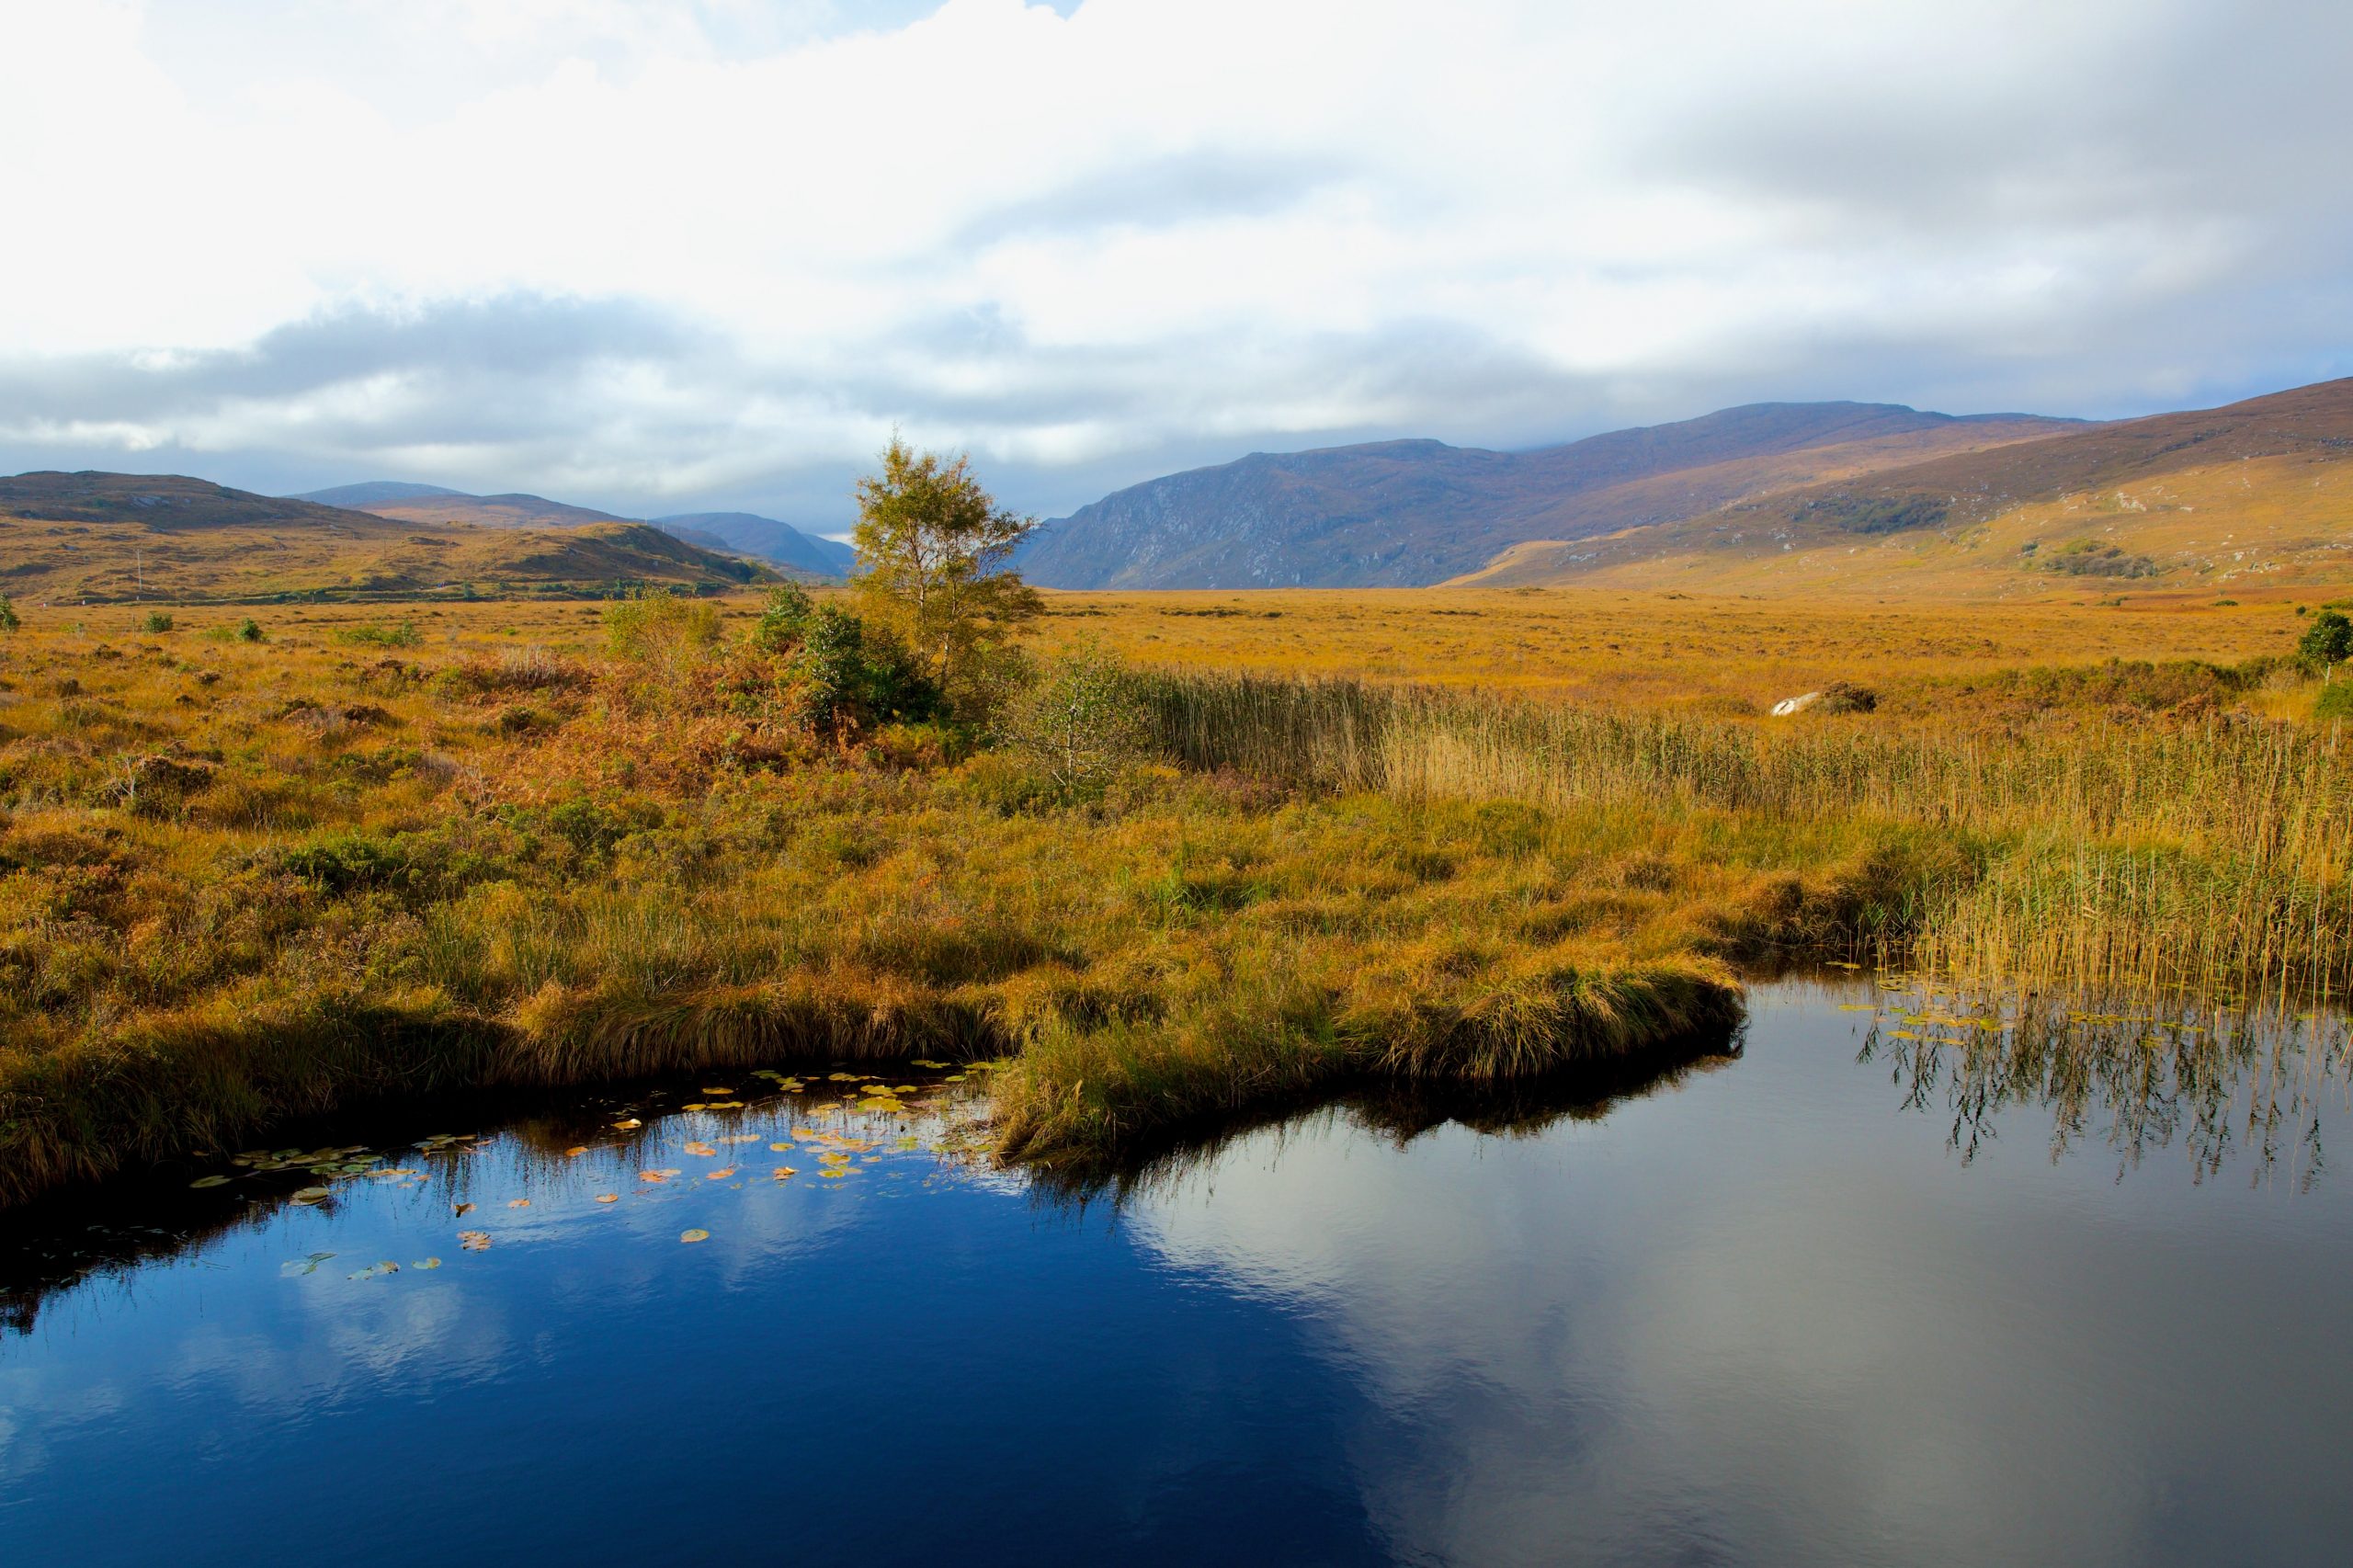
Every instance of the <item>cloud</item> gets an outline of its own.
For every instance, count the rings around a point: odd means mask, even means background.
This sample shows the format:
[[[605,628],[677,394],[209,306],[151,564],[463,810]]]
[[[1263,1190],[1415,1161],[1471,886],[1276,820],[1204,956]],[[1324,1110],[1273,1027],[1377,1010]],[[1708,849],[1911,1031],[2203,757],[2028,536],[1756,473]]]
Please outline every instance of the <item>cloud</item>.
[[[2258,390],[2345,371],[2353,191],[2333,163],[2331,64],[2353,47],[2353,14],[2325,4],[2089,1],[1947,9],[1673,0],[1654,6],[1139,0],[641,5],[614,0],[220,6],[93,2],[0,16],[0,196],[22,236],[1,256],[0,463],[175,461],[231,482],[400,477],[551,491],[608,507],[844,506],[842,480],[889,432],[975,449],[1017,505],[1057,511],[1177,462],[1378,434],[1518,445],[1767,397],[1837,396],[2107,414]]]

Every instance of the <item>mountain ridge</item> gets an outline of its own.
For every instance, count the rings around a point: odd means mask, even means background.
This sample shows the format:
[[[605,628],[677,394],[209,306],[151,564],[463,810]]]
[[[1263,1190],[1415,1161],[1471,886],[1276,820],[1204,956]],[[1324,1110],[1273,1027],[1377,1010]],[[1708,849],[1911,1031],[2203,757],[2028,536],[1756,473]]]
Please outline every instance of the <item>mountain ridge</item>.
[[[699,549],[642,522],[619,520],[567,529],[494,528],[417,523],[291,497],[268,497],[188,476],[39,471],[0,479],[0,589],[33,602],[260,602],[276,599],[386,599],[463,597],[480,592],[599,597],[623,588],[660,585],[700,594],[776,579],[752,562]]]
[[[1506,549],[1529,540],[1592,537],[1750,495],[1940,453],[2035,439],[2082,423],[2028,415],[1949,415],[1885,403],[1752,403],[1672,424],[1610,432],[1562,445],[1513,453],[1409,438],[1285,453],[1260,453],[1134,484],[1042,526],[1016,561],[1041,586],[1131,588],[1426,585],[1479,569]],[[1666,494],[1676,475],[1687,476],[1682,495]]]
[[[563,528],[618,523],[648,524],[670,534],[703,548],[748,557],[816,579],[844,578],[856,559],[847,547],[819,539],[778,519],[740,512],[693,513],[647,518],[629,517],[522,492],[478,494],[440,486],[392,481],[371,481],[304,493],[287,499],[324,504],[416,523],[460,523],[495,528]]]

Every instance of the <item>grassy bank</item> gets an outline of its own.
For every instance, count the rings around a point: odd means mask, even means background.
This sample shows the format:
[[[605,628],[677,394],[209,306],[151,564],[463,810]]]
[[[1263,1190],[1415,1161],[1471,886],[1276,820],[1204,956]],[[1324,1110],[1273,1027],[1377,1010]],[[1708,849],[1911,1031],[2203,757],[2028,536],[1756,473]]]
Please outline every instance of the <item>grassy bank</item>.
[[[608,659],[598,610],[494,607],[394,622],[278,611],[249,639],[193,611],[168,629],[31,627],[0,644],[0,1201],[191,1151],[239,1146],[278,1119],[456,1085],[567,1084],[790,1058],[995,1057],[995,1133],[1006,1155],[1079,1168],[1222,1118],[1374,1083],[1491,1083],[1721,1034],[1738,1016],[1731,963],[1765,954],[1916,955],[2042,979],[2341,988],[2347,978],[2347,778],[2333,735],[2201,708],[2121,722],[2110,678],[2051,675],[2034,725],[1932,727],[1866,713],[1774,722],[1675,711],[1603,713],[1404,687],[1191,675],[1151,677],[1136,693],[1161,755],[1076,796],[1015,755],[934,727],[881,726],[837,744],[748,718],[726,636],[654,664]]]

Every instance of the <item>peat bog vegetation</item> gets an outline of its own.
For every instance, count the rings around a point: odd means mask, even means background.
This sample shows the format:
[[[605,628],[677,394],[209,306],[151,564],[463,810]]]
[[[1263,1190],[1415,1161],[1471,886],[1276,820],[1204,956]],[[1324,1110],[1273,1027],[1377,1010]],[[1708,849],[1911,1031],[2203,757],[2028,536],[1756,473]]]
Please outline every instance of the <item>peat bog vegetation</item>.
[[[567,604],[24,611],[0,655],[0,1201],[142,1165],[248,1146],[287,1120],[457,1088],[578,1085],[807,1062],[990,1062],[985,1135],[999,1154],[1084,1178],[1210,1126],[1375,1085],[1526,1084],[1563,1064],[1720,1045],[1741,1017],[1742,973],[1794,962],[1915,965],[2012,1010],[2056,991],[2311,1010],[2353,984],[2353,767],[2334,717],[2325,621],[2277,605],[2153,613],[2046,606],[1983,633],[1934,617],[1555,592],[1397,596],[1051,596],[963,584],[970,599],[926,620],[852,593]],[[1550,638],[1562,690],[1465,687],[1447,647],[1477,623],[1488,648]],[[1849,675],[1870,683],[1779,719],[1769,699]],[[1353,636],[1381,652],[1339,670]]]

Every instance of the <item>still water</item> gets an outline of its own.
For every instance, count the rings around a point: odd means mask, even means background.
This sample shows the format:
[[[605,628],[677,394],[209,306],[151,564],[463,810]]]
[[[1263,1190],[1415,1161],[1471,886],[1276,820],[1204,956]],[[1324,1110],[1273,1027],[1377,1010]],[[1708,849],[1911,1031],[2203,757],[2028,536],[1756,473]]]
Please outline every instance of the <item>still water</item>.
[[[949,1071],[896,1067],[881,1083],[722,1078],[569,1104],[485,1126],[418,1126],[287,1154],[284,1170],[203,1165],[154,1189],[5,1222],[11,1326],[0,1330],[0,1561],[93,1563],[796,1562],[2344,1562],[2353,1551],[2353,1198],[2327,1161],[2346,1115],[2343,1041],[2158,1031],[2116,1017],[2073,1021],[2059,1049],[1863,982],[1760,986],[1738,1052],[1530,1107],[1338,1106],[1188,1152],[1105,1192],[1047,1192],[961,1155]]]

